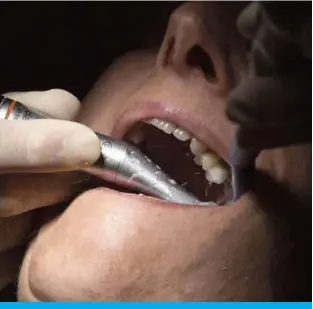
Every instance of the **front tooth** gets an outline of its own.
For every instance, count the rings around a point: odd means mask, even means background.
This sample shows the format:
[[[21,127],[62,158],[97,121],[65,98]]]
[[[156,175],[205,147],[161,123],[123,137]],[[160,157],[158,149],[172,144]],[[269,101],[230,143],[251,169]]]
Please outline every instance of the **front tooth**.
[[[144,121],[144,122],[152,125],[163,131],[168,134],[172,134],[176,128],[176,126],[172,124],[165,121],[160,120],[155,118],[151,119],[149,119]]]
[[[156,120],[155,122],[155,126],[161,130],[163,131],[164,123],[164,121],[160,120]]]
[[[199,155],[203,153],[207,150],[208,147],[203,143],[199,141],[195,138],[193,138],[191,139],[190,148],[191,152],[195,155]]]
[[[153,124],[153,119],[147,119],[142,122],[149,124]]]
[[[215,154],[212,152],[207,152],[201,155],[201,164],[203,169],[206,170],[210,169],[211,168],[217,164],[219,160],[219,157]]]
[[[149,118],[151,119],[147,119],[143,121],[148,124],[155,125],[156,126],[159,122],[159,120],[155,118]]]
[[[175,130],[176,128],[177,127],[173,125],[173,124],[165,122],[165,123],[163,127],[163,131],[168,134],[172,134]]]
[[[173,134],[176,138],[182,141],[186,141],[190,139],[191,138],[190,134],[186,131],[182,130],[184,129],[176,128]]]
[[[213,183],[220,184],[224,182],[227,178],[228,174],[228,172],[224,167],[220,165],[217,165],[213,167],[206,171],[206,176],[205,176],[208,181]]]
[[[158,119],[154,118],[150,120],[150,124],[151,124],[160,129],[162,124],[162,121]]]

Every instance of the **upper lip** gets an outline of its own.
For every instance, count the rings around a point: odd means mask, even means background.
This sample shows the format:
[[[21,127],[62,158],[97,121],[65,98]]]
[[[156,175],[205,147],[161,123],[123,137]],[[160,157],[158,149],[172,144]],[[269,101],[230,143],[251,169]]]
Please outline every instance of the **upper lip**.
[[[152,102],[146,102],[137,104],[136,107],[129,108],[123,112],[114,126],[111,135],[116,138],[121,139],[131,128],[136,123],[151,118],[157,118],[174,124],[186,130],[203,142],[227,162],[229,163],[229,151],[228,138],[221,140],[210,126],[210,123],[200,114],[196,112],[192,112],[186,109],[174,108],[166,104],[152,101]]]

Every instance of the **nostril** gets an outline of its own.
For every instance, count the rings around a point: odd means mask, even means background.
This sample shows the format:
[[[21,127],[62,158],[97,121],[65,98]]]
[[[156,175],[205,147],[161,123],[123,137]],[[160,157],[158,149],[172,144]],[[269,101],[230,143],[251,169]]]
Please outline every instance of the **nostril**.
[[[171,63],[171,59],[173,56],[174,51],[175,39],[174,37],[171,37],[168,42],[167,47],[165,51],[164,57],[163,60],[163,66],[166,66],[170,64]]]
[[[188,66],[200,68],[205,76],[206,79],[211,82],[216,82],[217,76],[216,78],[216,73],[211,57],[199,46],[197,45],[190,49],[190,50],[187,55],[186,61]]]

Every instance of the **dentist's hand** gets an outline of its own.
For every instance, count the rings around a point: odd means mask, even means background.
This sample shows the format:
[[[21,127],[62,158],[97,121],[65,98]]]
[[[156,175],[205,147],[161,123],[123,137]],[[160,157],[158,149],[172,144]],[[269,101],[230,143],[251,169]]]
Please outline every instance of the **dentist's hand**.
[[[241,146],[258,150],[286,146],[299,143],[311,142],[311,122],[312,95],[311,81],[312,77],[311,68],[311,3],[299,2],[252,2],[240,15],[237,22],[238,29],[244,37],[250,40],[251,46],[249,78],[241,82],[230,94],[226,112],[229,119],[239,125],[238,141]]]
[[[72,173],[64,173],[57,175],[53,173],[77,170],[92,164],[97,160],[100,154],[100,143],[93,131],[81,124],[69,121],[74,119],[80,109],[80,103],[72,94],[62,90],[55,89],[50,91],[37,92],[8,93],[4,95],[40,112],[55,119],[33,120],[29,121],[13,120],[0,120],[0,218],[13,215],[61,201],[65,198],[62,194],[62,178],[74,177]]]

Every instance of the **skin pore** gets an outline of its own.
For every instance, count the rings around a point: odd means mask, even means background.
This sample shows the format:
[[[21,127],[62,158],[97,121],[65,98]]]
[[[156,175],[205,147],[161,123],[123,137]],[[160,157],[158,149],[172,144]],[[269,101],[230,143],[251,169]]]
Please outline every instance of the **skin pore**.
[[[20,273],[18,290],[19,300],[60,301],[234,301],[309,300],[310,294],[307,282],[310,278],[310,270],[305,268],[309,233],[306,229],[309,225],[310,204],[305,202],[310,199],[311,183],[311,145],[305,145],[263,152],[258,159],[258,168],[272,176],[269,180],[265,174],[260,177],[254,192],[247,195],[238,202],[228,207],[201,208],[170,204],[156,199],[127,194],[103,188],[91,190],[79,195],[61,215],[43,226],[28,248]],[[188,3],[182,5],[172,13],[162,45],[158,51],[144,51],[132,52],[115,62],[98,81],[84,102],[79,121],[102,133],[122,138],[128,129],[129,122],[144,116],[160,118],[164,115],[171,117],[227,160],[228,146],[233,127],[224,114],[228,91],[247,76],[247,56],[245,43],[236,31],[235,24],[237,8],[231,4],[222,9],[220,3]],[[199,65],[189,65],[186,60],[189,52],[195,46],[200,46],[212,61],[215,70],[208,76]],[[59,179],[68,195],[72,190],[72,179]]]

